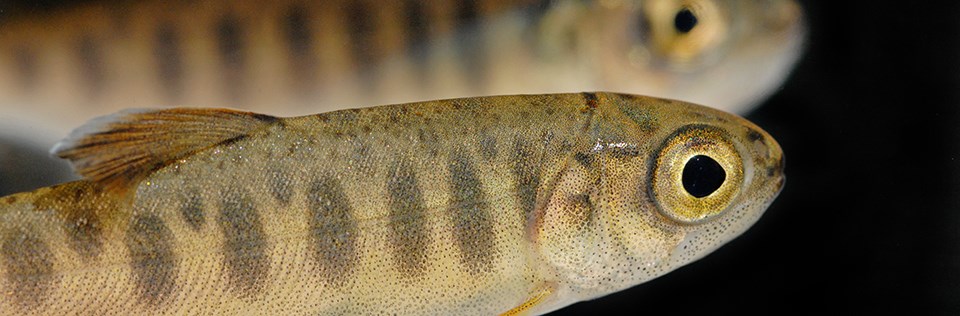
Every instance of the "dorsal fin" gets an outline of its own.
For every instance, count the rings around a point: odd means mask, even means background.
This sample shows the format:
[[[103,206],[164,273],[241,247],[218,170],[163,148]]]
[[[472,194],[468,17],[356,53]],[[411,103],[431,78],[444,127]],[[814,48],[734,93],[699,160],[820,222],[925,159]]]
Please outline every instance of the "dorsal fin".
[[[276,121],[275,117],[253,113],[224,109],[173,108],[158,110],[127,110],[92,120],[74,131],[51,150],[51,154],[69,160],[75,171],[89,180],[101,184],[106,190],[124,190],[153,172],[173,162],[210,147],[244,138],[252,132],[265,127]]]

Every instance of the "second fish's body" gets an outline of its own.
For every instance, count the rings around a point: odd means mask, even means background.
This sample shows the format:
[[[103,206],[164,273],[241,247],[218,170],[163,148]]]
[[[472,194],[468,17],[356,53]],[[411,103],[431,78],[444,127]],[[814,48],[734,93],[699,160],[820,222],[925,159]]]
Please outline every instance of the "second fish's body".
[[[469,98],[340,111],[295,118],[281,118],[239,111],[185,108],[123,112],[87,123],[54,149],[54,153],[71,161],[84,180],[0,198],[0,314],[480,314],[543,313],[642,283],[704,256],[746,230],[764,211],[783,187],[782,153],[776,142],[758,127],[736,116],[679,101],[609,93],[583,93]]]
[[[729,112],[744,113],[779,85],[801,51],[804,30],[801,8],[791,0],[741,0],[547,1],[525,0],[415,1],[332,0],[328,1],[193,1],[91,1],[49,13],[19,14],[0,22],[0,120],[22,123],[24,136],[46,135],[50,145],[88,117],[105,115],[126,108],[169,106],[229,107],[286,116],[311,114],[344,108],[485,95],[530,94],[605,90],[662,97],[709,105]]]

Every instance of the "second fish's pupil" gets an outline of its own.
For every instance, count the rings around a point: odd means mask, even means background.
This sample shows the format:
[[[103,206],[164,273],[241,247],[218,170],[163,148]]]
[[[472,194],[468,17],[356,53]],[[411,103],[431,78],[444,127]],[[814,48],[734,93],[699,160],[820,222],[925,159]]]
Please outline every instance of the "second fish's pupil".
[[[676,15],[674,21],[674,25],[676,30],[680,33],[685,34],[691,32],[698,22],[698,20],[696,16],[690,9],[686,8],[682,8]]]

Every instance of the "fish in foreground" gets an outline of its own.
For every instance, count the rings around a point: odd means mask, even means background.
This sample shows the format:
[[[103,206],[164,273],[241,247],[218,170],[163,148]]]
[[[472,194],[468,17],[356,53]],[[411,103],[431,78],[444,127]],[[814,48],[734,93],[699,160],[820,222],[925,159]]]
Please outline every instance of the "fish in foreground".
[[[610,93],[585,93],[468,98],[345,110],[289,119],[232,110],[179,108],[150,111],[127,111],[91,121],[58,145],[53,153],[69,160],[86,179],[0,198],[0,314],[445,314],[539,314],[631,287],[698,259],[742,233],[757,220],[783,187],[783,157],[779,145],[762,129],[734,115],[679,101]]]

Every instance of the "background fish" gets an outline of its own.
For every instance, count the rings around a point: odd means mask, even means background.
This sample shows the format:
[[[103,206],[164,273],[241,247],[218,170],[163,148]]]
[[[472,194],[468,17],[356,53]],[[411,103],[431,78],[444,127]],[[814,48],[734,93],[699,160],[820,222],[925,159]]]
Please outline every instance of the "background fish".
[[[343,108],[467,96],[608,90],[680,99],[744,113],[779,85],[799,54],[804,32],[801,10],[793,1],[685,1],[663,0],[633,1],[535,1],[531,0],[431,1],[211,1],[94,1],[41,13],[15,8],[0,24],[0,124],[16,121],[40,148],[48,147],[85,119],[127,108],[178,105],[239,108],[285,115],[300,115]],[[26,179],[17,179],[28,188],[35,186]]]
[[[783,186],[783,156],[777,143],[758,127],[734,115],[678,101],[608,93],[584,93],[459,99],[341,111],[288,119],[231,110],[181,109],[124,112],[94,121],[76,131],[54,151],[71,162],[88,179],[0,198],[0,313],[83,314],[143,313],[448,314],[545,313],[580,300],[598,297],[649,280],[703,256],[743,232],[758,219]]]

